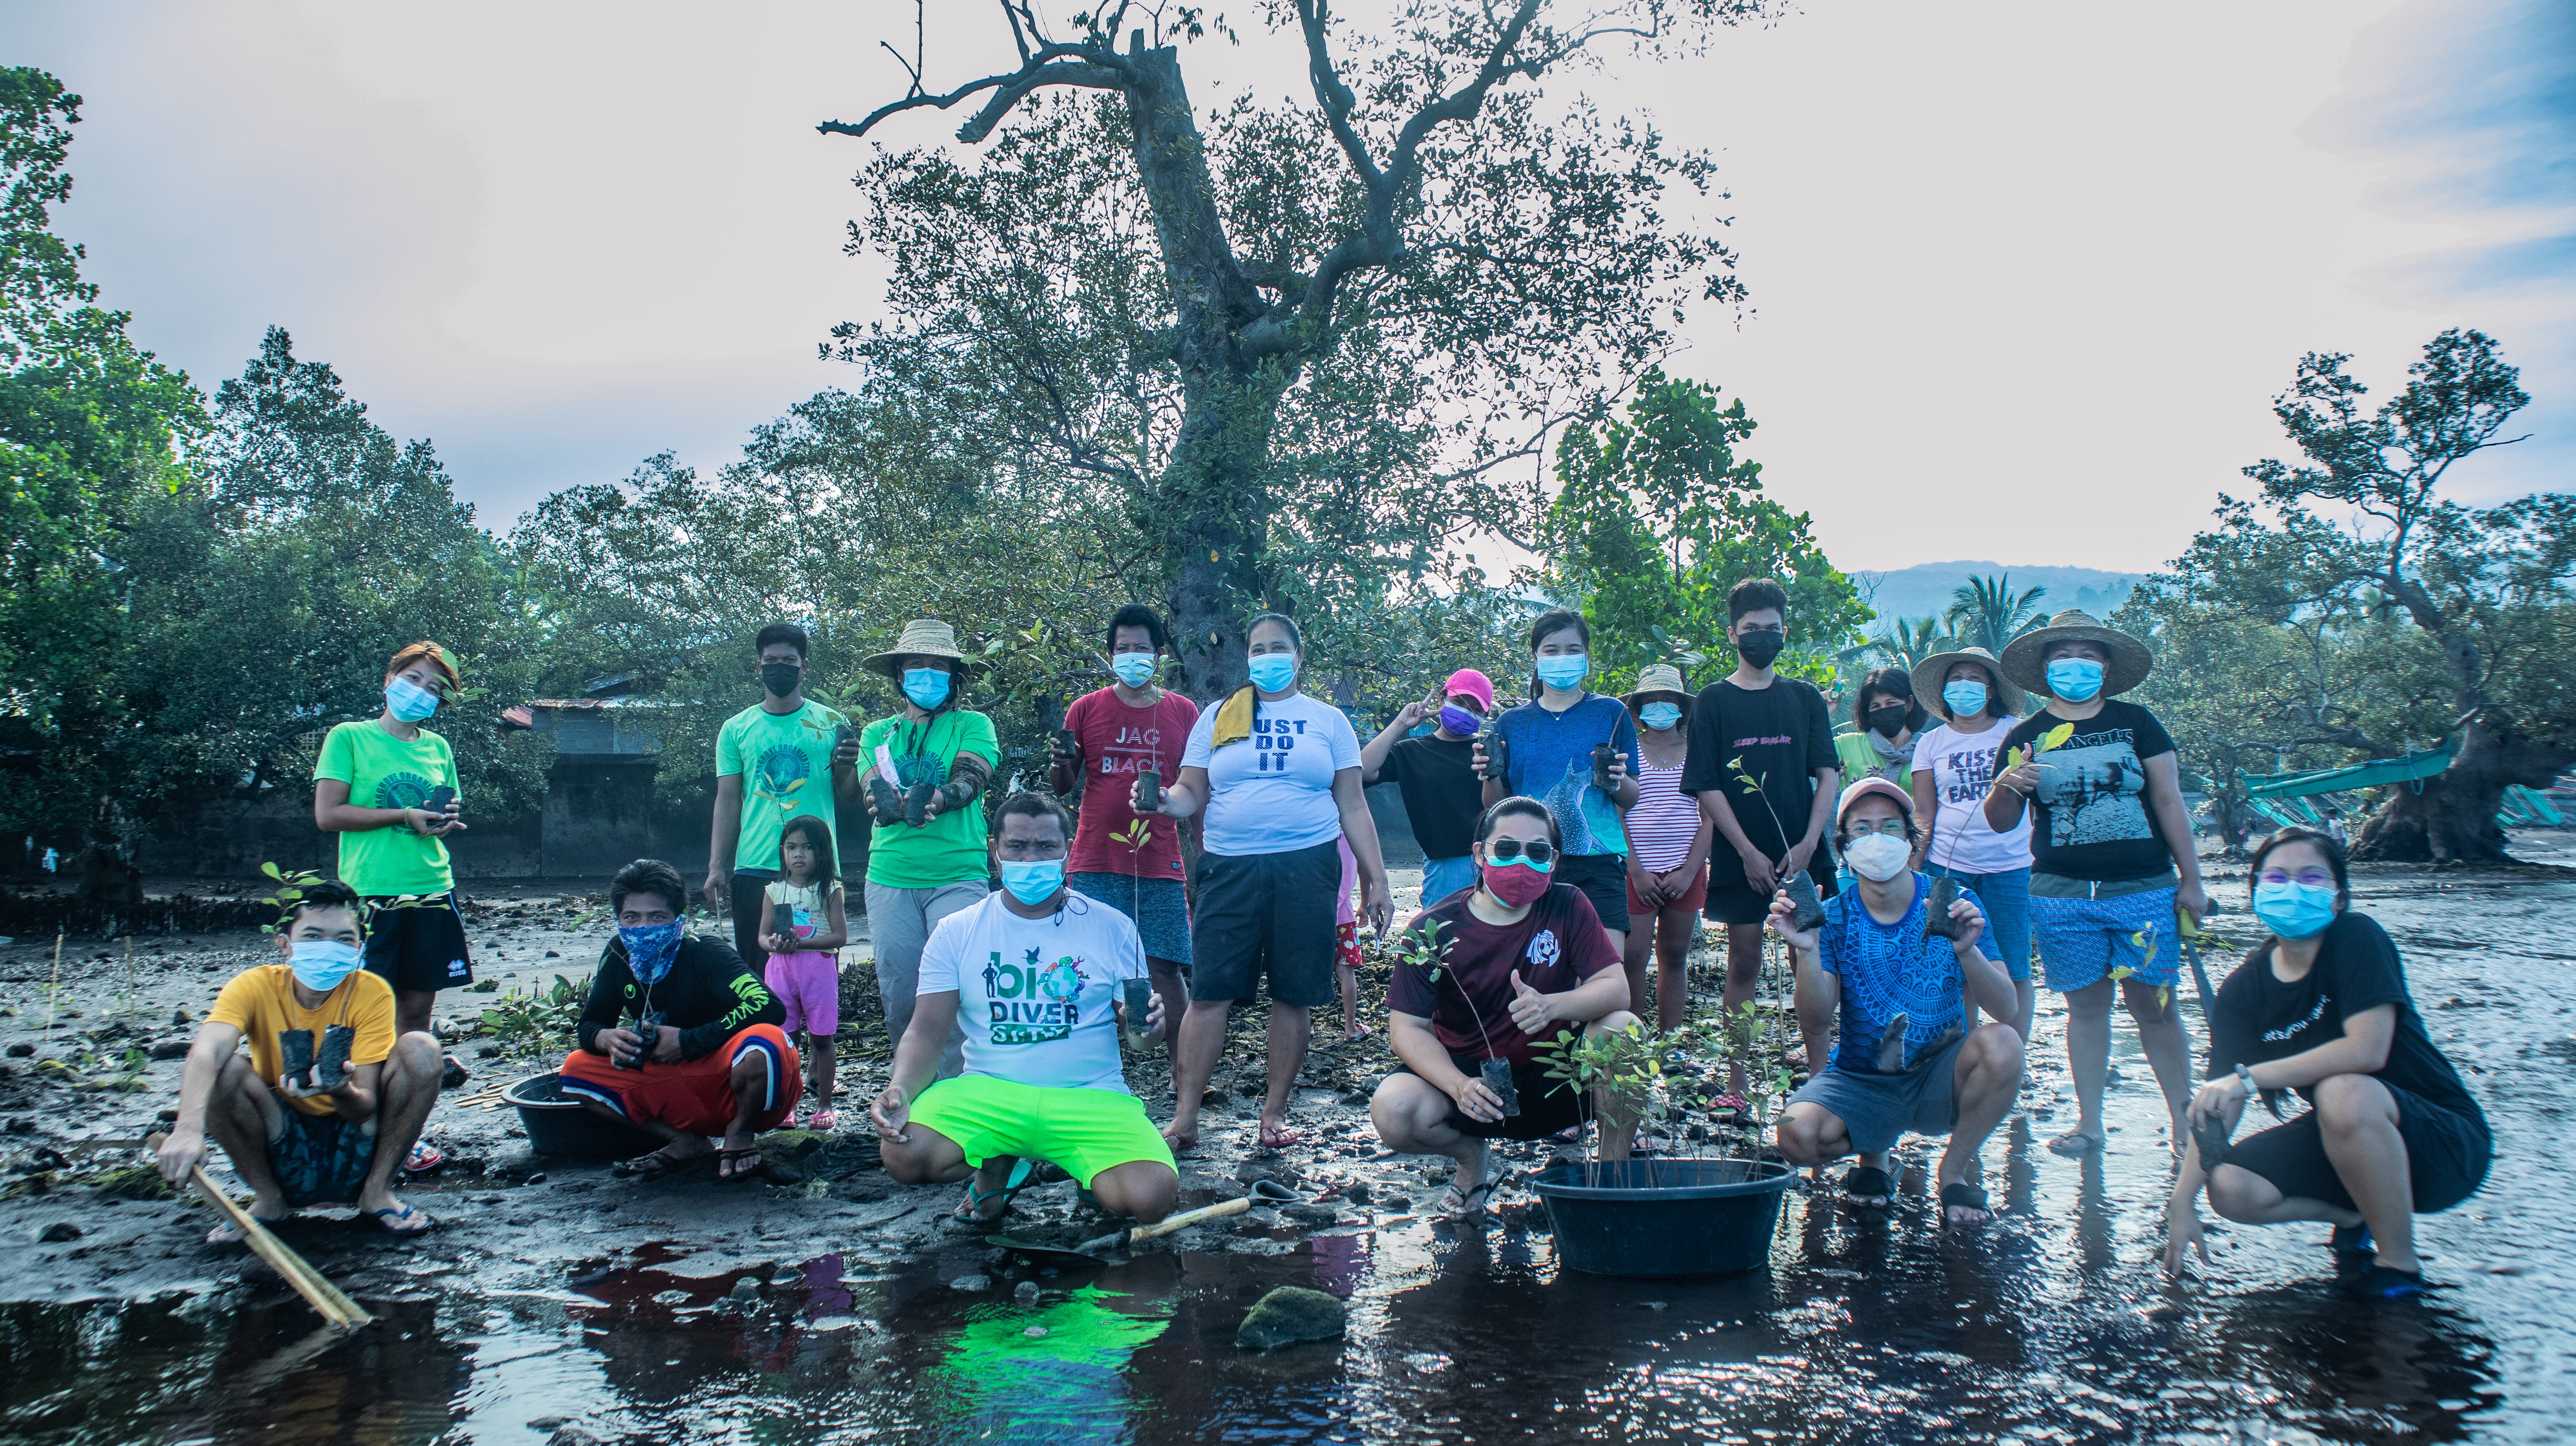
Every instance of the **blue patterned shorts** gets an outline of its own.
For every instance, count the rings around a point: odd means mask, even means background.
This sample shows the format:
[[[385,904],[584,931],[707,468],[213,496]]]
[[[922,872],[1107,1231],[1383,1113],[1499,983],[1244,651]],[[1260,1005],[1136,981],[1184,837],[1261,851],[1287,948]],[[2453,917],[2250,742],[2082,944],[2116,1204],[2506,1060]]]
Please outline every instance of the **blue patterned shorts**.
[[[2101,899],[2049,897],[2034,892],[2030,899],[2032,945],[2048,988],[2065,994],[2093,985],[2123,966],[2148,985],[2174,986],[2182,959],[2175,923],[2176,888],[2166,887]]]
[[[1066,878],[1071,888],[1128,914],[1137,928],[1146,956],[1189,966],[1193,961],[1190,912],[1182,881],[1166,878],[1137,878],[1115,873],[1073,873]]]

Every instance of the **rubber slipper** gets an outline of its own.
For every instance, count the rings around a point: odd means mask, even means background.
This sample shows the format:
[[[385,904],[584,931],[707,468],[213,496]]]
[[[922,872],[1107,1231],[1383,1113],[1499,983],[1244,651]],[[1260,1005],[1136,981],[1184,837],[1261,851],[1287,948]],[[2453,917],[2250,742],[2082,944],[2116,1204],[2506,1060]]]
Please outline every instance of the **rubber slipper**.
[[[2100,1151],[2105,1147],[2108,1137],[2104,1134],[2076,1131],[2069,1131],[2049,1141],[2047,1147],[2051,1152],[2069,1156],[2079,1156]]]
[[[1885,1170],[1876,1167],[1854,1166],[1843,1174],[1839,1187],[1847,1202],[1856,1209],[1884,1209],[1896,1193],[1896,1183]],[[1854,1197],[1876,1197],[1866,1199]]]
[[[1477,1219],[1488,1213],[1487,1202],[1504,1177],[1498,1174],[1482,1180],[1464,1192],[1460,1191],[1454,1182],[1445,1191],[1441,1201],[1441,1214],[1453,1220]]]
[[[1029,1187],[1035,1172],[1035,1162],[1021,1157],[1015,1164],[1004,1185],[989,1192],[979,1190],[976,1178],[970,1176],[966,1196],[954,1213],[956,1220],[979,1223],[994,1223],[1007,1214],[1016,1195]],[[983,1214],[980,1208],[984,1202],[999,1197],[1002,1207],[989,1217]]]
[[[248,1250],[247,1237],[238,1234],[227,1240],[216,1240],[212,1238],[214,1232],[210,1231],[205,1243],[210,1247],[221,1250]],[[259,1225],[272,1231],[284,1223],[288,1217],[262,1217],[252,1216],[253,1220]],[[216,1226],[216,1230],[235,1229],[232,1225]]]
[[[2419,1271],[2409,1272],[2375,1264],[2345,1284],[2345,1288],[2354,1294],[2369,1298],[2394,1300],[2423,1294],[2430,1289]]]
[[[399,1208],[383,1208],[368,1212],[379,1228],[388,1234],[405,1237],[426,1234],[435,1222],[407,1204]],[[420,1224],[405,1229],[402,1223],[417,1218]]]
[[[2338,1279],[2347,1281],[2359,1278],[2374,1267],[2377,1259],[2374,1240],[2367,1223],[2354,1227],[2334,1227],[2328,1244]]]
[[[407,1174],[419,1174],[435,1171],[445,1164],[444,1155],[436,1148],[423,1139],[416,1142],[407,1156],[402,1167]]]
[[[838,1111],[832,1110],[823,1110],[815,1113],[810,1119],[810,1128],[814,1131],[822,1133],[836,1133],[839,1123]]]
[[[719,1150],[718,1179],[720,1183],[738,1183],[750,1178],[759,1172],[762,1167],[761,1151],[757,1146],[741,1150]]]
[[[1964,1181],[1954,1181],[1940,1187],[1939,1198],[1945,1208],[1944,1217],[1946,1221],[1948,1208],[1954,1207],[1979,1211],[1992,1216],[1989,1193],[1981,1187]]]
[[[674,1171],[684,1162],[657,1150],[640,1156],[616,1162],[612,1167],[612,1174],[621,1177],[633,1177],[648,1180],[657,1179]]]

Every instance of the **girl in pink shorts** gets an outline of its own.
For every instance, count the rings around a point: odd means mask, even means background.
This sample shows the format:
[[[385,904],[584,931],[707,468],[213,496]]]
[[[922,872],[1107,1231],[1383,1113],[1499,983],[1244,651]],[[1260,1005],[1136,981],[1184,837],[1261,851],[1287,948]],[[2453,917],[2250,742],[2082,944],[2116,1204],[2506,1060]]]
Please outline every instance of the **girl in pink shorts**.
[[[801,814],[783,825],[780,845],[782,877],[764,887],[760,942],[768,957],[764,982],[785,1008],[784,1029],[791,1037],[804,1030],[814,1112],[807,1124],[826,1133],[837,1128],[837,1112],[831,1107],[836,1067],[834,1039],[839,1021],[837,950],[847,942],[844,893],[837,875],[832,834],[820,818]]]

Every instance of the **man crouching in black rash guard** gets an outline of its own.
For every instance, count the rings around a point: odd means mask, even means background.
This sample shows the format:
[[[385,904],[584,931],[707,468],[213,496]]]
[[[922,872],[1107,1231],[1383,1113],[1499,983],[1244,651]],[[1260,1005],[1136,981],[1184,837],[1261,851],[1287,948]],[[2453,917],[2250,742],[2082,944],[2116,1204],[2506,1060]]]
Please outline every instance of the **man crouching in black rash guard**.
[[[2187,1111],[2192,1142],[2169,1205],[2166,1270],[2178,1274],[2190,1249],[2208,1252],[2193,1200],[2206,1182],[2213,1209],[2241,1224],[2329,1221],[2336,1272],[2354,1293],[2388,1299],[2424,1290],[2411,1216],[2450,1209],[2479,1189],[2490,1166],[2492,1141],[2484,1116],[2446,1058],[2434,1046],[2408,991],[2397,951],[2375,919],[2351,911],[2345,851],[2325,832],[2292,827],[2271,835],[2253,856],[2253,911],[2272,933],[2218,989],[2210,1017],[2211,1077]],[[2291,1090],[2308,1099],[2309,1112],[2231,1144],[2227,1136],[2258,1092],[2277,1115],[2279,1093]]]

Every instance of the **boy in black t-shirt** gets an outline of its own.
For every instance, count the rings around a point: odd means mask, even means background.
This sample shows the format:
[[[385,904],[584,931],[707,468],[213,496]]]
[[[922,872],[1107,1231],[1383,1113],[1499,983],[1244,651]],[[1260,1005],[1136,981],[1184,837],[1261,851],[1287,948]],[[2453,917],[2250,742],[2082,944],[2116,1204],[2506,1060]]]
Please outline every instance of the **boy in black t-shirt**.
[[[2328,1221],[2337,1272],[2360,1293],[2390,1298],[2423,1289],[2411,1216],[2452,1208],[2480,1187],[2491,1163],[2492,1140],[2482,1111],[2427,1031],[2411,1000],[2395,947],[2374,919],[2351,912],[2343,849],[2323,832],[2288,828],[2267,839],[2252,863],[2254,913],[2273,933],[2219,989],[2211,1011],[2211,1080],[2189,1106],[2192,1145],[2169,1205],[2166,1268],[2178,1272],[2192,1247],[2208,1258],[2193,1200],[2205,1183],[2215,1210],[2241,1223]],[[2258,1093],[2270,1103],[2294,1089],[2314,1106],[2309,1112],[2230,1144],[2227,1137]]]
[[[1819,690],[1799,679],[1778,677],[1772,666],[1785,643],[1786,591],[1778,582],[1766,578],[1741,581],[1729,592],[1730,636],[1741,660],[1733,672],[1696,695],[1689,723],[1687,757],[1678,792],[1696,795],[1713,831],[1705,918],[1727,925],[1728,970],[1722,1001],[1730,1012],[1750,1002],[1758,979],[1765,922],[1782,876],[1805,872],[1822,899],[1836,893],[1835,871],[1820,847],[1840,784],[1830,714]],[[1739,1107],[1745,1073],[1740,1065],[1730,1068],[1729,1099]]]

